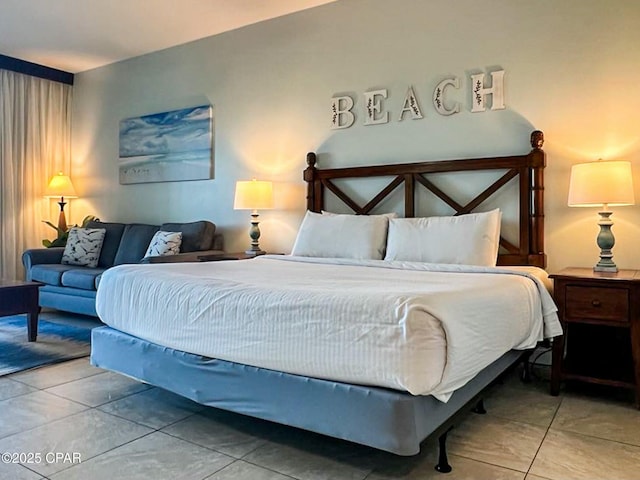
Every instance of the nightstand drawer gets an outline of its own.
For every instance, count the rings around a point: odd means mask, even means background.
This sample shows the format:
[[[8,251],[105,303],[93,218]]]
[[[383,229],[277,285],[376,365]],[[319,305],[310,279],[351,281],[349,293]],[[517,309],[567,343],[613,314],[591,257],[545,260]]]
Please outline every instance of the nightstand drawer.
[[[566,320],[574,320],[589,319],[605,321],[629,322],[629,290],[622,288],[594,287],[574,286],[566,286],[565,311]]]

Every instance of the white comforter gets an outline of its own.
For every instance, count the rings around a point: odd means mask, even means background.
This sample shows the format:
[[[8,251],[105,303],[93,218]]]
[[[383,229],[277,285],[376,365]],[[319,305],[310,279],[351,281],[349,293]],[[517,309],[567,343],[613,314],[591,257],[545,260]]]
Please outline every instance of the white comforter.
[[[543,338],[562,334],[555,306],[543,283],[531,273],[495,268],[441,265],[408,262],[362,261],[275,256],[266,256],[247,261],[229,261],[148,265],[124,265],[107,270],[102,276],[97,295],[97,311],[102,321],[116,329],[161,345],[205,356],[291,373],[352,383],[383,386],[423,395],[430,394],[443,401],[485,367],[509,350],[530,348]]]

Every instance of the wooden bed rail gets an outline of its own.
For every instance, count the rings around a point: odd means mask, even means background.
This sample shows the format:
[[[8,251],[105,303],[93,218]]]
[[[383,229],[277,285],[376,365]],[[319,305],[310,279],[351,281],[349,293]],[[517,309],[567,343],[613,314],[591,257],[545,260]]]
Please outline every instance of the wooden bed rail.
[[[546,157],[542,148],[544,141],[543,132],[537,130],[531,133],[530,141],[532,150],[524,155],[433,161],[414,163],[321,169],[317,168],[317,158],[314,152],[307,153],[307,165],[303,177],[307,184],[307,209],[318,213],[324,208],[326,191],[330,191],[350,208],[355,214],[369,214],[375,207],[400,186],[404,186],[404,217],[415,217],[416,195],[416,186],[421,185],[452,208],[459,215],[471,212],[513,179],[519,177],[519,242],[517,246],[501,238],[500,242],[503,252],[499,254],[498,265],[531,265],[543,268],[547,265],[544,250],[544,169],[546,165]],[[430,181],[429,175],[448,172],[486,171],[507,170],[502,176],[465,205],[460,204]],[[379,177],[393,177],[382,190],[362,207],[332,181],[336,179]]]

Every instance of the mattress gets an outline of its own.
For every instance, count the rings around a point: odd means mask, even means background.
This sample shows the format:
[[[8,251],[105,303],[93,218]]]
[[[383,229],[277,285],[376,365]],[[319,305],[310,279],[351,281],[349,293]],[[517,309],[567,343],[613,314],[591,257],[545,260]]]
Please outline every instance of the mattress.
[[[113,328],[159,345],[198,355],[289,373],[356,384],[380,386],[406,391],[415,395],[432,395],[443,401],[485,367],[510,350],[532,348],[540,339],[562,334],[555,307],[543,283],[529,272],[495,268],[368,260],[320,259],[283,256],[266,256],[246,261],[117,266],[103,273],[97,294],[96,309],[102,321]]]

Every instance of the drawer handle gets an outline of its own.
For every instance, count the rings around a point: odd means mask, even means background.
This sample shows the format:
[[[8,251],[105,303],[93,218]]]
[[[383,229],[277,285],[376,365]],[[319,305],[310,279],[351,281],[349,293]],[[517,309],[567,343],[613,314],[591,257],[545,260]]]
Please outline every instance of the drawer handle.
[[[592,306],[596,307],[600,307],[601,306],[601,302],[600,301],[596,299],[597,300],[592,300]]]

